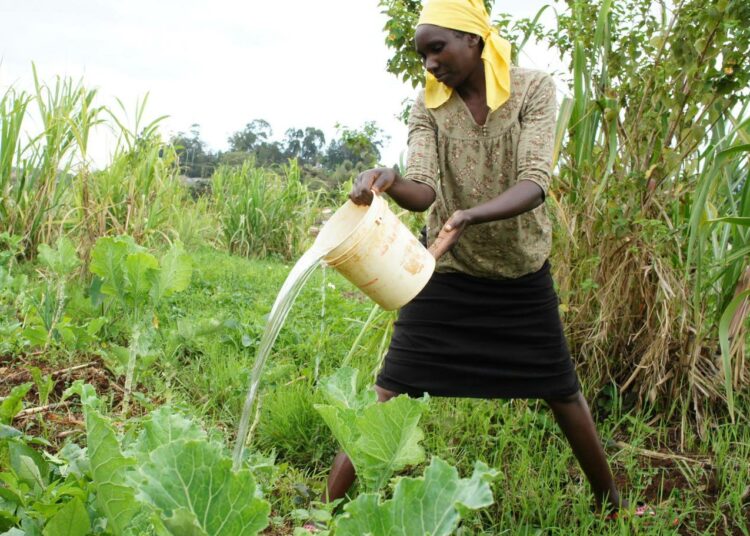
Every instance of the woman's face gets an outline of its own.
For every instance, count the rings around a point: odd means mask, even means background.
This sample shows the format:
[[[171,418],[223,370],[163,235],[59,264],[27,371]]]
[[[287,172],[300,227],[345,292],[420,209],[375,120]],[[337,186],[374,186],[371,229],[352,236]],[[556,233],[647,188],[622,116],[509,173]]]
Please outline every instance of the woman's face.
[[[453,88],[459,87],[477,67],[481,62],[481,39],[476,35],[459,33],[454,30],[427,24],[422,24],[416,27],[415,38],[415,43],[417,51],[422,58],[425,69],[433,75],[439,81]]]

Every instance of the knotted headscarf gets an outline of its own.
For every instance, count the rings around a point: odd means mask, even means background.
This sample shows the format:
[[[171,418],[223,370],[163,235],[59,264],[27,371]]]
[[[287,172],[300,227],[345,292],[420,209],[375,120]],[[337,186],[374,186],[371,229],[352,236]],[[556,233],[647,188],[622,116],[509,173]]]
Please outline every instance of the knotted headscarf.
[[[509,42],[498,35],[497,31],[490,23],[489,16],[482,0],[428,0],[424,6],[417,24],[429,24],[478,35],[485,41],[481,57],[483,61],[486,81],[486,97],[489,108],[493,111],[507,101],[510,95],[510,80],[511,46]],[[427,71],[425,89],[425,99],[427,108],[437,108],[449,99],[453,89],[439,81]]]

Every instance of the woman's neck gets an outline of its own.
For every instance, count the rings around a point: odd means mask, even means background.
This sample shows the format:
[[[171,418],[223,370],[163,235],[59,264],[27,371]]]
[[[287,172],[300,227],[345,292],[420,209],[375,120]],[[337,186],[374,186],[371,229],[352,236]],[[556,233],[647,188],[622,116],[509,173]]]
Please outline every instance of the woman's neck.
[[[486,102],[486,82],[483,61],[479,61],[477,67],[461,85],[456,87],[456,90],[464,101],[474,101],[480,99]]]

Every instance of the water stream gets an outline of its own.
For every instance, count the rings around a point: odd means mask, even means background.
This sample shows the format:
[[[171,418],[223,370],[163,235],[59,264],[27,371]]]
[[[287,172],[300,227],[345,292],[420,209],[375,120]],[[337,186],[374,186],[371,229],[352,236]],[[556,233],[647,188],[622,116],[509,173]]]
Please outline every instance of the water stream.
[[[306,251],[293,267],[288,275],[277,296],[267,320],[266,326],[259,345],[251,375],[250,383],[243,409],[233,454],[233,466],[235,471],[240,468],[242,453],[247,440],[250,419],[263,370],[267,358],[293,303],[305,283],[315,270],[326,253],[326,249],[315,244],[310,249]]]

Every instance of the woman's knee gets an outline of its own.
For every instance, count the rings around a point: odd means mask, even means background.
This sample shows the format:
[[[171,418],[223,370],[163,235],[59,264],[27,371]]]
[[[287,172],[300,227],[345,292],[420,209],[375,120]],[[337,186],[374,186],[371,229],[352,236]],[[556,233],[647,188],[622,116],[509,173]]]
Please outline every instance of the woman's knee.
[[[376,385],[375,384],[374,388],[377,394],[378,398],[378,402],[386,402],[392,398],[393,398],[399,394]]]
[[[545,399],[545,403],[552,408],[556,406],[571,404],[579,402],[581,397],[581,393],[579,389],[575,393],[558,397],[548,398]]]

